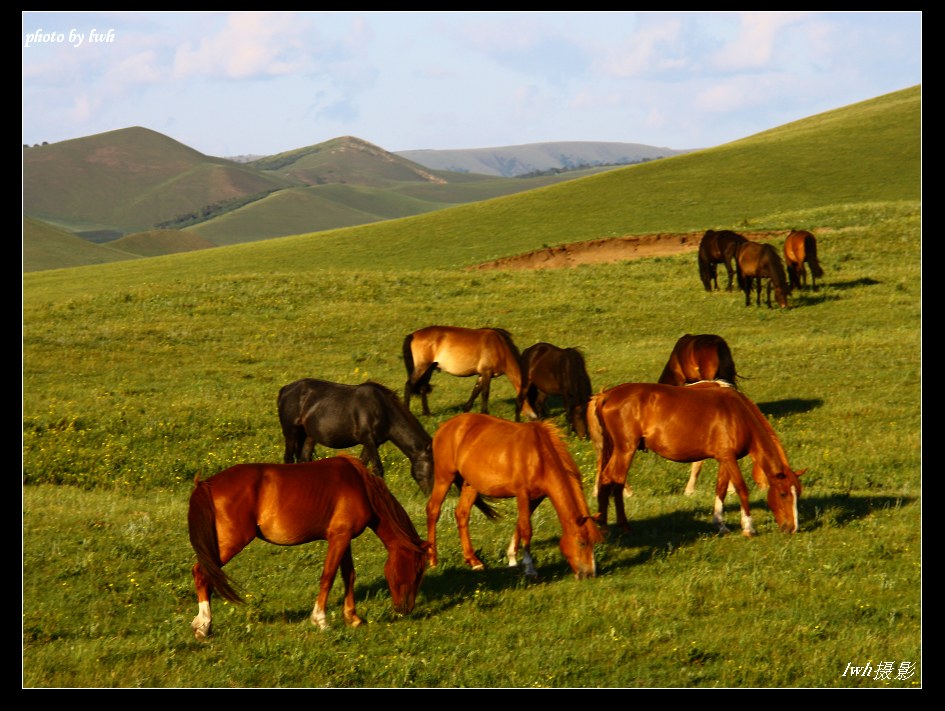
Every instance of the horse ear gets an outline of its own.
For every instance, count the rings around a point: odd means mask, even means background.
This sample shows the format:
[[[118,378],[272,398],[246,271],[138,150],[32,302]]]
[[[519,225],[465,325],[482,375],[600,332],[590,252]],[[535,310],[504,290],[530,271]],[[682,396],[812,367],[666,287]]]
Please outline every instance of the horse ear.
[[[795,472],[795,476],[800,477],[807,472],[809,468],[805,468],[803,469]]]

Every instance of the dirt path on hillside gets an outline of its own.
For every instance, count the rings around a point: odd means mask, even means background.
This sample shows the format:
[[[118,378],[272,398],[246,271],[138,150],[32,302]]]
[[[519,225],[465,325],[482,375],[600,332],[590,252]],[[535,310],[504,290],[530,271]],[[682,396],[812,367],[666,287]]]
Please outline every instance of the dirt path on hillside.
[[[507,269],[513,270],[569,268],[584,264],[610,263],[650,257],[668,256],[697,251],[704,232],[678,234],[667,233],[599,239],[546,248],[477,265],[468,269],[474,270]],[[787,236],[789,229],[780,231],[740,232],[746,238],[756,241],[766,241]]]

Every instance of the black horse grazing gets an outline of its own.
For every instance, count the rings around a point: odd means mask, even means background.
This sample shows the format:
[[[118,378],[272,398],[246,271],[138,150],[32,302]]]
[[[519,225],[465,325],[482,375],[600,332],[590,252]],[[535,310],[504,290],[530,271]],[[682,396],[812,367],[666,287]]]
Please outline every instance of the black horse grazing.
[[[735,256],[738,246],[748,240],[744,236],[729,230],[716,231],[707,229],[700,243],[698,253],[698,260],[700,277],[706,291],[718,290],[717,267],[719,263],[724,265],[728,274],[728,281],[727,290],[732,291],[733,278],[736,272],[735,265]]]
[[[745,294],[746,306],[750,306],[750,299],[753,280],[756,287],[757,295],[756,303],[760,306],[761,300],[761,280],[767,278],[767,306],[771,308],[771,293],[774,288],[777,302],[781,308],[788,308],[787,296],[792,292],[788,282],[784,265],[777,251],[771,244],[751,242],[746,242],[739,246],[736,255],[736,262],[738,282]]]
[[[522,390],[519,395],[518,410],[526,397],[533,410],[541,417],[546,416],[545,402],[548,395],[558,395],[562,397],[566,416],[574,433],[582,439],[587,439],[587,406],[592,393],[591,384],[582,352],[575,348],[561,348],[545,342],[539,342],[527,348],[522,354]]]
[[[285,442],[284,463],[311,461],[316,444],[338,449],[362,445],[361,461],[373,468],[376,474],[383,476],[383,468],[378,451],[380,445],[389,441],[399,448],[411,461],[411,474],[426,495],[432,490],[433,467],[432,438],[392,391],[374,381],[356,385],[349,385],[308,378],[304,378],[281,387],[278,398],[278,411]]]

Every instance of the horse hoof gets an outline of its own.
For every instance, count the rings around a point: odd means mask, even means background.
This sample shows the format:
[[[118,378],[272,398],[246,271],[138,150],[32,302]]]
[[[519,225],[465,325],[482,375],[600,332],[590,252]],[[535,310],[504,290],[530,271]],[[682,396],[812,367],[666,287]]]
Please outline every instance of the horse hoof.
[[[485,568],[484,564],[480,563],[476,564],[471,564],[472,570],[484,570]]]

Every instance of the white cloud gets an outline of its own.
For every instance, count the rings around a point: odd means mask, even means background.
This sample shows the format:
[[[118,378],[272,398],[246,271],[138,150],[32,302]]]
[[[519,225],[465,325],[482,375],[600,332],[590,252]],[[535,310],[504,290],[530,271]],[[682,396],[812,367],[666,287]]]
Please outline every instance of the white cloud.
[[[173,74],[179,79],[202,75],[219,76],[231,79],[284,75],[302,70],[308,64],[302,41],[303,23],[291,13],[237,12],[228,15],[225,25],[217,34],[202,38],[196,47],[189,43],[179,47],[174,59]]]

